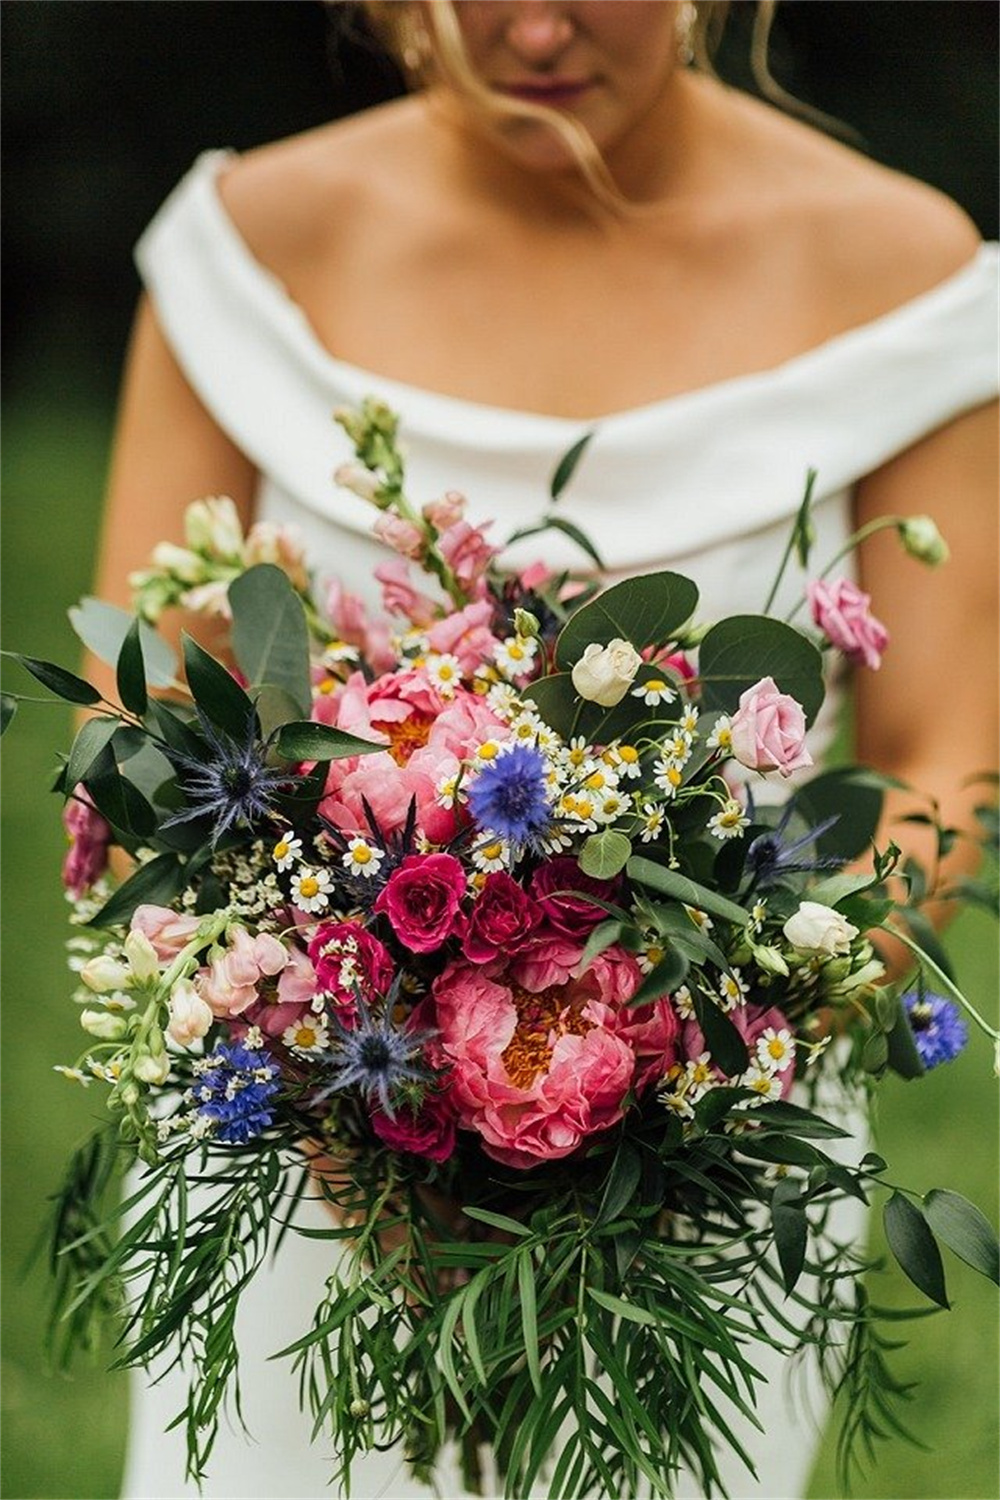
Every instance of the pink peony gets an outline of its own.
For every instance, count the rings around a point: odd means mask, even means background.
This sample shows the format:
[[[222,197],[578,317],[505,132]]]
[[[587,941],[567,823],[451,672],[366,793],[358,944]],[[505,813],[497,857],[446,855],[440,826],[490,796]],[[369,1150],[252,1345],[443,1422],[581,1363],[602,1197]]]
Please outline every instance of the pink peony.
[[[563,982],[540,985],[531,982],[532,965],[520,961],[478,967],[462,959],[449,965],[432,987],[439,1036],[435,1045],[441,1062],[452,1067],[450,1091],[459,1113],[459,1124],[480,1134],[487,1154],[512,1166],[526,1168],[571,1154],[591,1135],[612,1125],[623,1115],[625,1097],[637,1078],[637,1045],[655,1047],[654,1025],[670,1049],[673,1034],[666,1018],[637,1015],[626,1008],[642,977],[634,959],[622,950],[608,949],[583,974],[579,973],[582,945],[577,944],[573,967]],[[567,945],[557,935],[550,964],[543,949],[536,952],[534,972],[541,977],[566,973]],[[670,1058],[657,1058],[658,1070],[664,1072]]]
[[[743,766],[763,772],[777,770],[785,777],[795,770],[813,765],[812,758],[805,744],[806,723],[802,707],[794,698],[779,691],[773,679],[766,677],[741,694],[738,710],[731,719],[731,738],[733,755]]]
[[[372,1114],[372,1124],[377,1136],[392,1150],[413,1154],[435,1162],[443,1162],[451,1156],[455,1148],[457,1119],[455,1110],[446,1093],[427,1094],[417,1114],[404,1105],[399,1108],[393,1119],[378,1108]]]
[[[463,928],[465,919],[461,911],[461,904],[466,892],[465,873],[459,860],[448,854],[408,855],[392,874],[376,900],[373,910],[386,915],[398,941],[413,952],[432,952]]]
[[[77,900],[84,895],[108,867],[108,848],[112,832],[110,825],[96,809],[85,787],[79,783],[63,808],[62,819],[70,844],[62,866],[62,881],[66,890]]]
[[[840,650],[851,660],[874,670],[880,666],[882,653],[888,643],[888,631],[870,611],[870,597],[848,579],[842,578],[829,584],[820,579],[810,581],[806,588],[813,620],[826,635],[834,647]]]
[[[356,1000],[358,990],[367,1003],[386,995],[394,976],[396,966],[383,944],[356,922],[324,922],[318,927],[308,949],[309,955],[315,970],[315,987],[332,995],[345,1023],[356,1019]]]
[[[192,914],[179,914],[168,908],[150,904],[142,904],[135,909],[130,924],[131,931],[141,933],[149,940],[159,960],[168,962],[175,958],[192,938],[200,926],[201,918]]]
[[[489,962],[504,954],[514,953],[524,946],[542,919],[541,909],[507,873],[500,871],[487,875],[472,910],[463,944],[464,955],[476,964]]]
[[[532,878],[530,889],[552,927],[571,937],[585,936],[609,915],[604,909],[587,898],[591,895],[605,902],[614,902],[618,894],[618,883],[596,879],[583,873],[574,857],[566,855],[556,857],[539,866]]]

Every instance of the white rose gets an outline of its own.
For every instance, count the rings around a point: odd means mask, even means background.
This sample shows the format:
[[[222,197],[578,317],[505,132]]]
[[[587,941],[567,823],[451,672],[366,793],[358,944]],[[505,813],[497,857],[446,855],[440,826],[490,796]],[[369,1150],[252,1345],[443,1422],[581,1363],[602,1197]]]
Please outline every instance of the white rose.
[[[641,663],[641,656],[629,642],[616,637],[605,646],[594,643],[590,644],[572,669],[571,677],[574,687],[582,698],[608,708],[615,706],[623,699],[634,679]]]
[[[849,953],[851,940],[858,935],[858,929],[850,923],[837,911],[821,903],[810,901],[803,901],[796,912],[784,923],[783,932],[792,946],[801,951],[825,955],[830,957]]]
[[[170,1018],[168,1033],[174,1041],[183,1046],[187,1046],[194,1040],[205,1036],[213,1022],[213,1012],[207,1003],[198,993],[191,980],[179,980],[172,990],[169,1003]]]
[[[235,503],[228,497],[212,497],[190,503],[185,513],[185,535],[189,547],[217,558],[238,560],[243,544],[243,530]]]

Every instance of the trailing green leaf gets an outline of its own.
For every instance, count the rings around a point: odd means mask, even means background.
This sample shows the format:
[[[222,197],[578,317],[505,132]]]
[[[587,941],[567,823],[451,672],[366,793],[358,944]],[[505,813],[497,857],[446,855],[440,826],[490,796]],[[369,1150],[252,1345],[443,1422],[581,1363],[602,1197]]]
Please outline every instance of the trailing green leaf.
[[[918,1289],[941,1307],[949,1307],[941,1257],[933,1234],[923,1213],[903,1194],[894,1191],[884,1207],[884,1225],[887,1241],[900,1267]]]

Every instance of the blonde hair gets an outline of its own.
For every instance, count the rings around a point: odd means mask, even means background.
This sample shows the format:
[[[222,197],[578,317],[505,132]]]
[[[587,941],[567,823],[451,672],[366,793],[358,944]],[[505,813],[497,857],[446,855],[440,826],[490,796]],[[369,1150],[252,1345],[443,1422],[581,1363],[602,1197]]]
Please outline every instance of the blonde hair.
[[[468,60],[453,0],[432,0],[422,8],[431,26],[428,34],[416,0],[362,0],[359,6],[377,40],[395,60],[410,88],[422,88],[440,78],[467,100],[487,123],[532,121],[544,124],[564,143],[590,192],[602,207],[622,216],[645,212],[648,206],[634,202],[623,195],[589,133],[576,119],[560,110],[498,94],[484,84]],[[755,81],[767,100],[822,127],[845,133],[838,122],[795,99],[775,81],[768,66],[768,48],[778,0],[757,0],[750,47],[750,67]],[[730,0],[699,0],[698,6],[687,4],[690,26],[685,35],[678,35],[678,51],[698,69],[716,77],[713,61],[731,8]]]

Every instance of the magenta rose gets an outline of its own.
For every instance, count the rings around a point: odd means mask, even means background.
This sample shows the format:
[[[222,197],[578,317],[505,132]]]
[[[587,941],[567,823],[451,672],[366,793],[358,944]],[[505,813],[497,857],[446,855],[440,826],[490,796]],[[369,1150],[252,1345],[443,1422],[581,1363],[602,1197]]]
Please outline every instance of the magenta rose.
[[[888,630],[870,611],[870,597],[848,579],[842,578],[829,584],[821,579],[810,581],[806,588],[813,620],[834,646],[852,660],[874,670],[880,666],[882,653],[888,643]]]
[[[408,855],[389,878],[375,902],[375,911],[386,915],[398,940],[413,952],[430,952],[438,948],[465,925],[461,905],[466,892],[465,874],[461,863],[451,854]]]
[[[530,889],[550,925],[555,929],[573,938],[584,937],[608,915],[602,907],[587,899],[588,894],[606,902],[614,902],[618,893],[618,883],[600,880],[585,875],[572,856],[558,856],[539,866],[532,877]]]
[[[315,989],[327,991],[332,995],[344,1021],[353,1023],[356,1017],[356,999],[359,991],[366,1004],[387,994],[395,973],[395,965],[384,945],[356,922],[328,922],[320,924],[308,946],[308,953],[315,970]]]
[[[463,944],[465,957],[478,964],[490,962],[504,952],[513,953],[522,948],[542,920],[542,910],[506,872],[494,872],[487,876],[480,893],[473,906]]]
[[[451,1156],[455,1148],[457,1120],[456,1112],[446,1093],[427,1094],[416,1114],[404,1104],[398,1109],[394,1119],[378,1108],[374,1111],[371,1118],[376,1135],[392,1150],[413,1154],[435,1162],[443,1162]]]
[[[814,764],[805,743],[806,723],[803,709],[795,699],[779,690],[772,678],[766,677],[741,694],[738,710],[731,719],[731,739],[733,755],[743,766],[763,772],[776,770],[787,777],[792,771]]]

